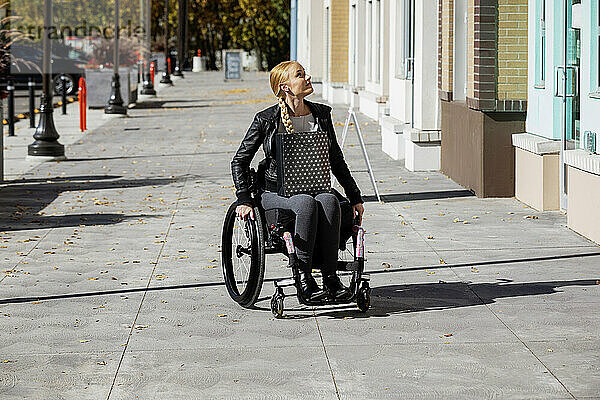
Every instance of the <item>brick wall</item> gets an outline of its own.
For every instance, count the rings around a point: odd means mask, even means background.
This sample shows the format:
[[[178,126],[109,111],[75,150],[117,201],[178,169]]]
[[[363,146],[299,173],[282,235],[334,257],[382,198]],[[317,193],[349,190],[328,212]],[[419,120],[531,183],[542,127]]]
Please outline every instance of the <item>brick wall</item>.
[[[467,98],[475,98],[475,0],[468,0],[467,3],[467,70]]]
[[[497,97],[498,101],[511,100],[527,100],[527,79],[528,67],[527,63],[528,51],[528,0],[498,0],[498,78]]]
[[[441,82],[440,99],[447,101],[452,101],[453,81],[453,32],[454,28],[453,24],[454,16],[454,0],[439,0],[442,2],[441,7],[441,44],[442,48],[440,57],[441,57]]]
[[[349,40],[349,2],[346,0],[331,0],[331,30],[330,75],[330,82],[348,82],[348,62]]]
[[[467,103],[468,107],[478,110],[494,111],[496,107],[496,90],[497,30],[497,0],[469,0],[469,4],[473,6],[473,25],[468,29],[472,29],[473,47],[473,57],[472,61],[473,67],[473,74],[471,79],[473,88],[472,94],[467,96]]]

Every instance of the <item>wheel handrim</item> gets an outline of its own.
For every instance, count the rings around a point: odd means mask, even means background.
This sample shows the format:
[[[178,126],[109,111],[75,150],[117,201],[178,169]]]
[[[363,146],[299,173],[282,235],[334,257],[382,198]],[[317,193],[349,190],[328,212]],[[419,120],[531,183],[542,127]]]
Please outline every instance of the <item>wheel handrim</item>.
[[[248,284],[252,263],[252,256],[251,249],[252,245],[249,230],[251,230],[249,221],[240,220],[239,218],[235,217],[233,222],[231,259],[233,279],[239,294],[243,293]]]

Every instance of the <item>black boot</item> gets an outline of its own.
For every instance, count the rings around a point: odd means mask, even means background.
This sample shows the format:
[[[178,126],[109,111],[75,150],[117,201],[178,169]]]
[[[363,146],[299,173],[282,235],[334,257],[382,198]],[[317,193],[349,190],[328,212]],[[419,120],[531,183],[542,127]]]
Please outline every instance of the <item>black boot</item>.
[[[300,289],[304,298],[310,301],[317,301],[323,299],[327,293],[319,287],[312,274],[311,271],[306,268],[299,268],[298,272],[299,274],[299,279]]]
[[[334,271],[330,272],[323,272],[323,285],[325,289],[329,292],[330,296],[336,300],[341,301],[347,300],[352,297],[352,293],[348,288],[344,286],[340,279]]]

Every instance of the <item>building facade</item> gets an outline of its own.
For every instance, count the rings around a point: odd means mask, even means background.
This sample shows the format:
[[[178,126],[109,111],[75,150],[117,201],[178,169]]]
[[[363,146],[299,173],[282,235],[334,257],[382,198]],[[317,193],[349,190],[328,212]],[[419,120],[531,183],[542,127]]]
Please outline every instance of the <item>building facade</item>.
[[[600,130],[600,6],[596,0],[298,0],[298,58],[316,78],[321,78],[324,98],[331,103],[347,104],[380,123],[383,151],[395,159],[403,159],[408,170],[439,170],[480,197],[515,197],[538,210],[566,210],[569,227],[600,244],[600,147],[597,143]]]
[[[600,157],[596,139],[600,131],[600,9],[598,0],[531,0],[529,12],[529,65],[528,94],[529,106],[525,132],[512,136],[516,154],[516,198],[539,210],[566,210],[569,227],[591,239],[600,243]]]
[[[512,134],[524,130],[527,102],[527,13],[528,7],[527,0],[441,0],[439,4],[440,31],[439,70],[438,78],[442,120],[441,171],[480,197],[510,197],[514,195],[514,149],[511,144]]]

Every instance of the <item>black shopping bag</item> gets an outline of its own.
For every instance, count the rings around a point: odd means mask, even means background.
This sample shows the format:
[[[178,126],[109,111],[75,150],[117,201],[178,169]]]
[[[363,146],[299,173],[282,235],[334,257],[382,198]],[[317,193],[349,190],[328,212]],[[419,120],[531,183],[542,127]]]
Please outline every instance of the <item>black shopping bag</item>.
[[[277,150],[276,157],[278,168],[278,195],[288,197],[298,194],[307,194],[314,195],[330,191],[331,185],[328,137],[326,132],[310,132],[278,133],[275,137]]]

